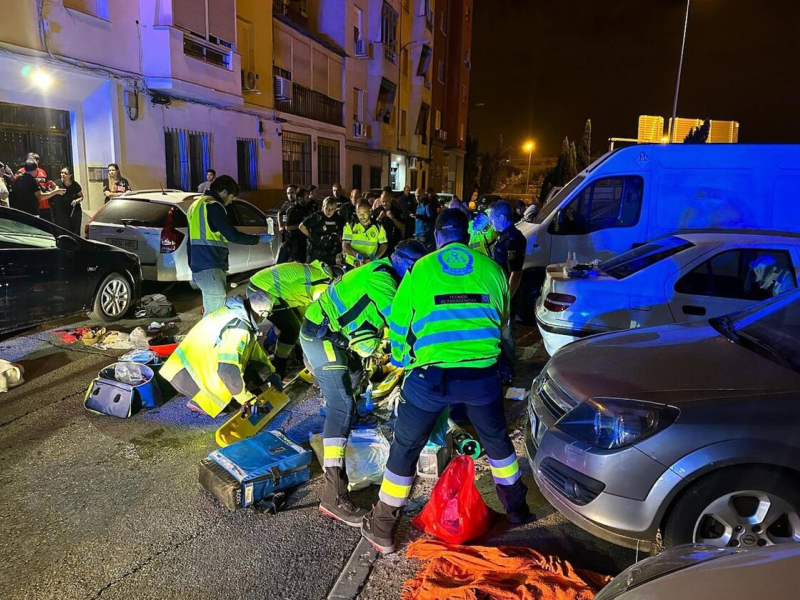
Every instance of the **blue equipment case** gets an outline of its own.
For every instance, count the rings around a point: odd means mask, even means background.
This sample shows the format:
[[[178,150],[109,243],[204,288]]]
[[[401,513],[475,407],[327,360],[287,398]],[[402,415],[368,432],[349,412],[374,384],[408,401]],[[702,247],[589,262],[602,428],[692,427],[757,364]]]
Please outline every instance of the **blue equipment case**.
[[[309,480],[312,453],[295,444],[279,431],[267,431],[211,452],[201,463],[199,473],[200,484],[210,493],[229,509],[245,508],[274,493],[294,487]]]

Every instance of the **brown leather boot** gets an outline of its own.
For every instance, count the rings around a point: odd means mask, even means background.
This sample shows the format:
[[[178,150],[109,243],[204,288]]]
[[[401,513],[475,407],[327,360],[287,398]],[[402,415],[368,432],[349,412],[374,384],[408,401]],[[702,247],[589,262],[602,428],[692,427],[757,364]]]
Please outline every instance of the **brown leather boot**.
[[[323,514],[340,521],[351,527],[361,527],[362,519],[367,511],[356,506],[348,496],[348,481],[345,469],[340,467],[330,467],[325,469],[325,484],[322,494],[319,509]]]

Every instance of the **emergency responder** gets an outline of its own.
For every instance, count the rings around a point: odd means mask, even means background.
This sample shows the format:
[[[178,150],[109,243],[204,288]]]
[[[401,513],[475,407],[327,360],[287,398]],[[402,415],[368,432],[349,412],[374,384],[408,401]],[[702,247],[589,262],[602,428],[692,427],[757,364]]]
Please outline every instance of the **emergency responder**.
[[[382,258],[386,252],[388,243],[385,231],[382,226],[372,221],[372,209],[368,202],[362,200],[358,204],[356,209],[357,221],[345,224],[343,234],[343,241],[342,248],[346,263],[352,266],[360,266],[368,262]]]
[[[188,260],[194,282],[201,290],[205,316],[224,306],[226,299],[226,275],[229,265],[229,256],[228,243],[248,245],[271,242],[274,236],[268,234],[252,235],[241,232],[231,225],[225,207],[238,195],[239,189],[238,183],[226,174],[214,179],[207,193],[194,201],[187,211],[189,226]]]
[[[410,268],[426,251],[418,242],[408,241],[400,244],[390,259],[381,259],[347,273],[339,280],[333,283],[307,311],[300,335],[301,346],[318,382],[325,399],[326,416],[323,434],[325,483],[320,504],[320,511],[353,527],[360,527],[362,518],[366,512],[353,504],[348,495],[348,481],[344,465],[345,448],[355,410],[352,375],[360,370],[360,359],[374,354],[381,344],[388,314],[399,283]]]
[[[276,372],[283,378],[286,374],[288,360],[297,343],[304,313],[308,306],[322,294],[334,278],[332,267],[318,261],[308,264],[303,264],[295,262],[279,264],[262,270],[251,277],[247,290],[247,297],[260,293],[267,293],[275,305],[269,319],[280,330],[272,363]]]
[[[342,229],[348,223],[353,222],[356,218],[356,206],[362,198],[362,192],[358,189],[352,189],[350,195],[350,201],[348,202],[343,200],[337,211],[341,221]]]
[[[323,202],[322,210],[315,213],[306,218],[300,226],[300,230],[309,240],[310,245],[309,260],[313,261],[317,260],[330,265],[336,264],[336,258],[341,250],[341,235],[342,225],[337,210],[337,200],[331,196],[327,196]]]
[[[497,235],[487,214],[480,211],[469,224],[469,247],[487,256],[492,256],[492,250],[497,239]]]
[[[363,520],[361,533],[382,553],[394,552],[394,529],[411,492],[417,461],[442,411],[451,404],[463,403],[487,453],[499,498],[511,523],[522,523],[529,519],[530,513],[515,451],[508,434],[497,364],[502,331],[507,325],[509,314],[508,285],[502,270],[489,258],[468,248],[468,219],[460,210],[447,209],[436,219],[435,236],[438,250],[418,262],[402,282],[394,299],[389,319],[392,363],[406,369],[393,440],[377,504]]]
[[[308,241],[305,235],[299,229],[305,218],[311,214],[312,207],[309,203],[307,190],[298,190],[293,186],[288,186],[287,193],[288,200],[281,209],[279,216],[280,228],[283,234],[283,240],[279,252],[277,263],[294,262],[307,262]]]
[[[272,300],[267,294],[260,292],[245,299],[238,296],[227,299],[224,307],[207,315],[193,328],[160,370],[160,375],[182,394],[190,397],[187,407],[215,418],[234,400],[249,410],[257,396],[247,389],[249,384],[261,384],[267,382],[282,390],[281,378],[276,374],[270,362],[257,340],[258,325],[267,318],[272,309]]]
[[[387,239],[387,249],[384,255],[390,255],[396,247],[405,237],[406,221],[406,217],[399,205],[393,198],[391,193],[384,191],[380,197],[376,202],[372,213],[374,222],[383,228]]]
[[[501,377],[504,384],[510,384],[515,374],[516,350],[515,334],[516,330],[515,320],[519,307],[520,294],[518,292],[521,281],[527,243],[523,234],[515,226],[513,220],[513,210],[510,204],[505,201],[497,201],[489,208],[489,217],[492,227],[497,233],[497,239],[492,250],[492,257],[504,271],[508,280],[509,293],[511,305],[510,312],[509,327],[504,333],[502,346]]]

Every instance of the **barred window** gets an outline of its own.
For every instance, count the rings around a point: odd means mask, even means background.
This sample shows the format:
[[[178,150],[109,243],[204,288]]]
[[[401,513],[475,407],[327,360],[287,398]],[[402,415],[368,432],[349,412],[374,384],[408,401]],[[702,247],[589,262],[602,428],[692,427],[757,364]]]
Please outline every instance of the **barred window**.
[[[318,154],[318,184],[321,186],[330,186],[340,181],[340,145],[338,141],[320,137],[317,142]]]
[[[167,188],[189,191],[195,191],[204,180],[206,172],[210,167],[209,133],[197,132],[168,128],[165,132],[165,150],[167,181]]]
[[[382,187],[381,183],[382,175],[382,171],[381,167],[376,167],[372,166],[374,167],[370,167],[370,189],[377,189]]]
[[[238,184],[242,190],[252,191],[258,188],[258,139],[238,138],[237,143]]]
[[[295,185],[306,186],[311,185],[311,136],[292,132],[284,131],[282,137],[283,171],[283,186]]]

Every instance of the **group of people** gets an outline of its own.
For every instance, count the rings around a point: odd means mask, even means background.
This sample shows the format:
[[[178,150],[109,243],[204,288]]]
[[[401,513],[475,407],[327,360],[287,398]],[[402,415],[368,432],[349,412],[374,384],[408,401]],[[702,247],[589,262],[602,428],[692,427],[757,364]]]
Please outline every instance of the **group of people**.
[[[325,398],[326,414],[323,435],[325,481],[319,511],[360,531],[382,553],[394,552],[394,531],[411,492],[417,460],[443,410],[453,404],[463,405],[487,452],[498,494],[510,523],[523,523],[531,518],[515,450],[509,438],[502,400],[502,356],[514,325],[513,308],[524,251],[513,228],[513,209],[505,202],[496,203],[477,225],[462,205],[439,211],[433,224],[433,250],[419,240],[401,239],[389,253],[381,239],[357,254],[369,252],[370,261],[356,258],[355,268],[347,271],[305,254],[263,270],[251,278],[245,297],[225,298],[224,285],[229,243],[252,244],[271,241],[271,235],[251,236],[237,231],[229,222],[224,207],[239,191],[233,178],[223,175],[189,209],[189,262],[203,295],[205,315],[162,368],[161,374],[190,399],[189,407],[216,417],[235,401],[247,413],[257,410],[254,386],[268,383],[281,390],[288,360],[298,341]],[[357,416],[353,386],[365,360],[390,348],[392,364],[405,370],[392,445],[377,504],[371,512],[357,506],[348,495],[348,480],[344,462],[349,433]],[[274,357],[270,360],[258,342],[258,326],[268,319],[280,330]],[[376,225],[365,201],[352,196],[357,221],[348,229],[353,235]],[[288,232],[317,231],[320,225],[292,215],[282,223]],[[335,217],[332,203],[326,198],[319,221],[324,222]],[[391,202],[382,206],[386,218],[400,220]],[[208,282],[219,278],[218,289]]]
[[[83,188],[75,179],[73,169],[66,165],[61,167],[59,180],[57,183],[49,179],[46,171],[41,165],[40,156],[34,152],[29,152],[22,167],[15,173],[8,164],[0,163],[0,205],[8,206],[47,220],[79,236],[82,217]],[[113,163],[108,165],[108,176],[105,180],[103,190],[106,202],[125,193],[131,189],[128,181],[120,175],[119,165]]]

